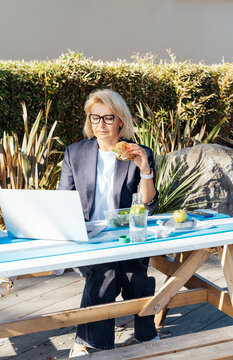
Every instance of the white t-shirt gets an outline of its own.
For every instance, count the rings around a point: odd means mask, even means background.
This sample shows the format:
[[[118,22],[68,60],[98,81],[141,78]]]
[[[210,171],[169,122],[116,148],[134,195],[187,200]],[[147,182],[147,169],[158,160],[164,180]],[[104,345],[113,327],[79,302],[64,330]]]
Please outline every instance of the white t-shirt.
[[[113,192],[113,181],[114,175],[115,159],[115,155],[111,151],[109,152],[98,150],[97,172],[95,196],[94,209],[93,213],[90,220],[100,220],[104,219],[104,210],[110,209],[114,209]]]

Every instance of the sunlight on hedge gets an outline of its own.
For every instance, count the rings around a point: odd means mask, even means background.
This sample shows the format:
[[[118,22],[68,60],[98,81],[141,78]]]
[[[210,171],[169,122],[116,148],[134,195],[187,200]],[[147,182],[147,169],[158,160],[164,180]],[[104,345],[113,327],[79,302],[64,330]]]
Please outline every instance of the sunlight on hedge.
[[[85,58],[81,53],[70,52],[53,61],[37,61],[31,62],[9,61],[0,61],[0,135],[5,131],[9,132],[15,131],[19,137],[23,136],[20,118],[21,114],[21,103],[24,102],[32,119],[36,117],[40,109],[44,108],[48,100],[52,99],[52,106],[50,112],[50,124],[57,120],[57,134],[67,145],[82,138],[82,131],[85,118],[83,107],[85,101],[90,92],[98,88],[110,87],[121,93],[128,103],[134,117],[136,117],[138,103],[146,104],[156,116],[163,110],[168,114],[175,114],[180,101],[182,98],[182,115],[180,119],[181,131],[185,130],[186,122],[196,121],[196,129],[201,129],[205,125],[205,138],[210,133],[211,129],[224,119],[225,123],[219,134],[218,142],[225,141],[224,138],[231,134],[233,111],[233,64],[224,63],[216,65],[194,64],[190,62],[177,62],[174,55],[170,53],[171,61],[159,61],[158,57],[148,54],[144,56],[135,55],[131,62],[120,60],[113,62],[103,62]]]

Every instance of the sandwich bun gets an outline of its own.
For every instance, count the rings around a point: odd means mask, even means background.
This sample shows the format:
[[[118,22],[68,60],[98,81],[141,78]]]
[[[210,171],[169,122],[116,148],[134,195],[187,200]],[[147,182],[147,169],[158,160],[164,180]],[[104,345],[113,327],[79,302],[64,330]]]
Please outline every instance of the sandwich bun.
[[[124,141],[119,141],[112,150],[114,154],[119,160],[126,161],[133,160],[135,156],[136,155],[131,154],[129,151],[128,147],[128,143]]]

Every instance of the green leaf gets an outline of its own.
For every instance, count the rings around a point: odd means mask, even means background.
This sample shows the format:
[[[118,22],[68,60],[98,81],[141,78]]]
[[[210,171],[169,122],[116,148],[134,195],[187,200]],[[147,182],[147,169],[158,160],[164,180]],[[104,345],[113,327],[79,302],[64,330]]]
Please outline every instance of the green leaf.
[[[40,121],[43,114],[41,110],[38,114],[37,118],[32,127],[29,135],[27,147],[26,152],[27,155],[29,155],[33,146],[35,145],[35,140],[36,136],[39,126]]]
[[[217,136],[222,125],[227,122],[227,119],[225,118],[223,118],[212,130],[208,136],[207,136],[203,142],[204,143],[209,143]]]

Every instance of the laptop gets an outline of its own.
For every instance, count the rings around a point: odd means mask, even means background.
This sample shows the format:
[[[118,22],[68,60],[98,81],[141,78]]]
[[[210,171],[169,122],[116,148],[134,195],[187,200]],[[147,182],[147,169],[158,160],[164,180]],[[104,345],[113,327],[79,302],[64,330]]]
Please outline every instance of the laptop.
[[[16,238],[24,238],[50,240],[67,240],[87,242],[108,226],[104,221],[85,223],[80,197],[78,191],[50,190],[32,190],[10,189],[0,189],[0,206],[6,227],[7,232],[9,237]]]

